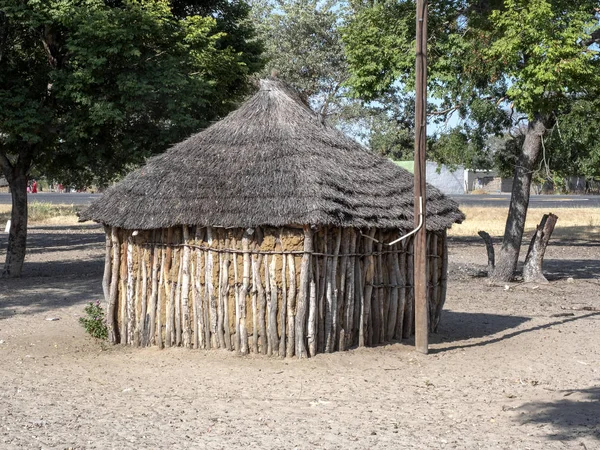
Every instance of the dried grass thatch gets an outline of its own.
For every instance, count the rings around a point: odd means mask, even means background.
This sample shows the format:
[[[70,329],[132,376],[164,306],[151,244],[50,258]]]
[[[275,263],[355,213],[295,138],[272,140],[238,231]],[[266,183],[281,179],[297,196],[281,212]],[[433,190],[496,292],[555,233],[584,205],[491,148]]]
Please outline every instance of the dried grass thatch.
[[[237,110],[218,123],[174,146],[163,154],[149,160],[146,165],[128,175],[124,180],[112,187],[79,216],[81,221],[92,220],[120,228],[145,230],[187,225],[231,227],[278,226],[294,224],[410,229],[413,225],[413,176],[390,161],[372,153],[337,130],[321,123],[318,118],[287,85],[276,79],[261,80],[260,90]],[[437,232],[465,219],[456,203],[428,185],[427,196],[427,228]]]

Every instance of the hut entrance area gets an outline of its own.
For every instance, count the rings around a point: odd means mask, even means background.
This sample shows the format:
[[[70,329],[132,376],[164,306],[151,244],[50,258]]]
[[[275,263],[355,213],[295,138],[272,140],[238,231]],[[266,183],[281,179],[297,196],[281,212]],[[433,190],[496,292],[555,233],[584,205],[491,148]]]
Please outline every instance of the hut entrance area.
[[[233,228],[180,226],[140,232],[107,226],[104,290],[107,301],[107,318],[110,342],[141,346],[179,346],[204,349],[223,348],[244,354],[253,353],[284,357],[304,357],[362,346],[370,346],[411,337],[414,320],[414,310],[412,237],[391,246],[387,244],[399,238],[397,230],[326,227],[277,227]],[[428,231],[428,297],[430,331],[437,327],[446,295],[447,245],[445,229],[438,232]]]

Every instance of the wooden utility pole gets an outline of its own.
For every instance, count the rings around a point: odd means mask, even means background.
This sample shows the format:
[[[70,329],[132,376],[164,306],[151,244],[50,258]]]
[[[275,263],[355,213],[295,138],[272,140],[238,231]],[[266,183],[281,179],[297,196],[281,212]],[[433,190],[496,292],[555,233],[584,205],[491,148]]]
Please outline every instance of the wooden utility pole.
[[[427,302],[426,233],[425,215],[426,207],[426,147],[427,99],[427,0],[417,0],[416,37],[416,104],[414,175],[414,209],[415,227],[422,226],[415,235],[414,252],[414,284],[415,306],[415,342],[416,350],[424,354],[428,354],[428,306]]]

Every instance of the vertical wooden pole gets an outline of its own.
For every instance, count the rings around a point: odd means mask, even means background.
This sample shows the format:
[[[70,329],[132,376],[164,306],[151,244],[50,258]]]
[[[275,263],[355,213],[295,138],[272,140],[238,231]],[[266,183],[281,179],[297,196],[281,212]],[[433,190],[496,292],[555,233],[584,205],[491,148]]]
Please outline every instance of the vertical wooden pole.
[[[248,354],[247,316],[247,298],[249,293],[250,285],[251,258],[249,253],[250,245],[250,235],[247,230],[243,236],[242,241],[243,257],[242,280],[242,286],[239,293],[240,299],[240,320],[239,324],[240,334],[240,354]]]
[[[109,294],[109,298],[106,317],[108,332],[109,342],[116,344],[122,332],[118,330],[117,316],[116,311],[116,305],[118,298],[119,270],[120,264],[120,244],[118,231],[116,227],[111,227],[112,260],[112,271],[110,281]]]
[[[189,303],[190,281],[190,255],[191,251],[189,246],[190,242],[189,229],[188,225],[183,225],[183,240],[184,246],[183,250],[182,263],[183,266],[182,271],[181,300],[181,306],[182,312],[181,319],[183,323],[183,343],[184,347],[191,347],[191,341],[190,316]]]
[[[426,200],[426,178],[425,174],[426,162],[426,138],[427,62],[427,0],[417,0],[416,39],[416,102],[415,135],[414,193],[414,207],[415,227],[419,225],[421,212],[423,221],[421,229],[416,233],[414,249],[415,321],[415,344],[416,350],[424,354],[428,354],[428,318],[426,266],[426,229],[425,222]]]

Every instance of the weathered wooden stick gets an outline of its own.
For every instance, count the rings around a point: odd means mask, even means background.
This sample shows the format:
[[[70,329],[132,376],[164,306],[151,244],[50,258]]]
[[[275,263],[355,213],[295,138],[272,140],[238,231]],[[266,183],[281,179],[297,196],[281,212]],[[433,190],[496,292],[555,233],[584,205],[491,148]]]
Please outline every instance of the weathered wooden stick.
[[[195,325],[195,342],[198,348],[206,348],[206,333],[207,325],[205,319],[205,291],[202,287],[201,278],[204,271],[202,264],[203,256],[205,252],[197,249],[194,277],[194,289],[196,309]],[[204,228],[198,226],[196,229],[195,239],[196,243],[204,241]]]
[[[380,229],[377,235],[378,240],[377,247],[378,254],[377,257],[376,282],[378,286],[376,293],[379,312],[378,322],[379,326],[379,338],[378,343],[382,343],[385,342],[386,328],[387,324],[385,319],[386,317],[384,293],[385,290],[382,286],[384,285],[383,260],[381,252],[383,251],[383,233]]]
[[[258,298],[258,326],[259,332],[260,352],[266,356],[268,344],[267,339],[266,316],[266,297],[261,278],[261,270],[263,258],[263,255],[260,255],[257,260],[256,272],[255,276]]]
[[[446,297],[446,287],[448,264],[447,241],[447,234],[445,230],[441,233],[438,245],[439,249],[439,254],[441,257],[441,266],[439,276],[439,285],[440,283],[438,294],[437,307],[434,316],[434,321],[432,324],[432,331],[437,333],[442,311]]]
[[[145,346],[146,327],[148,322],[147,305],[148,295],[148,272],[147,267],[148,251],[145,247],[142,252],[141,263],[141,304],[140,319],[136,328],[138,331],[135,344]]]
[[[194,349],[200,348],[200,318],[199,313],[200,309],[198,304],[199,300],[199,272],[198,274],[199,267],[198,256],[199,250],[194,248],[190,255],[190,268],[191,286],[192,308],[192,324],[191,326],[193,335],[191,344]],[[200,227],[197,227],[195,236],[194,237],[194,244],[197,246]]]
[[[287,310],[287,332],[286,357],[293,357],[295,353],[295,321],[296,299],[296,276],[294,255],[289,254],[287,257],[288,262],[289,286]]]
[[[365,309],[364,292],[363,279],[364,267],[365,263],[364,259],[358,259],[356,265],[355,272],[356,287],[355,285],[358,310],[356,317],[357,324],[356,343],[360,346],[364,346],[365,338],[364,332],[366,325],[364,321],[365,319],[364,313]],[[359,235],[359,239],[362,243],[362,236]],[[362,246],[364,253],[364,243]]]
[[[401,340],[404,320],[404,316],[406,305],[406,292],[405,288],[406,282],[406,260],[405,243],[404,241],[395,245],[399,252],[398,254],[394,256],[392,263],[396,279],[396,283],[398,286],[398,300],[396,324],[394,335],[394,339]]]
[[[349,257],[347,262],[345,294],[344,328],[345,334],[343,341],[340,338],[340,350],[346,350],[352,345],[353,335],[354,313],[355,291],[355,281],[354,277],[355,273],[355,256]],[[349,254],[355,254],[356,250],[356,234],[354,229],[350,227],[348,235],[349,245],[348,250]]]
[[[314,357],[317,353],[316,325],[317,311],[316,284],[313,276],[311,276],[309,288],[309,310],[307,332],[308,349],[310,357]]]
[[[225,348],[224,327],[224,316],[223,318],[224,310],[223,302],[224,280],[223,281],[224,253],[218,253],[218,283],[217,306],[217,333],[219,345],[219,348]]]
[[[287,257],[284,253],[282,256],[281,283],[282,288],[281,293],[282,300],[281,307],[279,313],[279,320],[281,328],[281,337],[279,343],[279,357],[286,357],[286,320],[285,322],[287,311],[287,290],[286,277],[287,261]],[[281,229],[280,231],[280,238],[283,248],[283,241],[281,238]]]
[[[335,242],[333,248],[333,255],[331,263],[331,270],[328,276],[327,283],[327,304],[325,330],[326,338],[325,352],[329,353],[334,351],[335,343],[335,336],[337,324],[337,318],[335,317],[337,314],[337,275],[338,257],[340,249],[342,234],[340,229],[335,229]]]
[[[149,309],[149,322],[146,330],[145,345],[153,345],[156,341],[155,337],[156,335],[156,322],[159,275],[159,259],[160,249],[156,247],[152,247],[152,268],[151,270],[152,284]],[[157,232],[152,233],[156,236]]]
[[[299,358],[307,357],[305,338],[306,315],[309,298],[309,291],[311,254],[313,250],[313,232],[309,225],[304,225],[304,252],[301,265],[300,274],[299,292],[297,304],[296,325],[295,337],[296,341],[296,356]]]
[[[229,351],[234,349],[231,342],[231,334],[229,316],[229,293],[230,289],[229,278],[230,254],[225,252],[223,259],[224,259],[222,268],[223,272],[222,277],[223,282],[222,295],[223,312],[224,334],[225,348]],[[225,248],[229,248],[229,239],[225,239]]]
[[[207,299],[209,306],[209,310],[210,346],[213,348],[217,348],[217,300],[214,289],[213,277],[214,275],[214,266],[213,255],[210,248],[207,252],[206,273]],[[212,227],[207,227],[207,244],[209,248],[213,245],[213,231]]]
[[[105,262],[102,285],[106,308],[109,304],[110,291],[111,271],[111,256],[112,246],[111,233],[111,229],[108,225],[104,225],[105,235]]]
[[[174,309],[172,309],[175,289],[172,283],[171,275],[173,264],[173,251],[170,245],[166,247],[166,261],[164,277],[165,301],[166,301],[165,314],[165,347],[171,347],[172,343],[173,329],[173,313]],[[167,231],[167,244],[173,244],[173,229],[169,228]]]
[[[131,345],[136,346],[140,346],[140,324],[142,321],[141,310],[139,315],[138,312],[138,307],[141,303],[141,269],[142,263],[140,254],[143,253],[143,249],[134,245],[133,257],[134,273],[134,289],[133,298],[134,320],[133,341],[132,339]],[[137,272],[135,269],[137,261]]]
[[[164,347],[162,336],[162,306],[164,302],[164,297],[166,294],[166,290],[164,289],[165,279],[167,253],[166,252],[166,248],[163,248],[161,252],[161,260],[160,277],[158,287],[157,301],[156,324],[156,329],[155,338],[157,346],[161,349]],[[164,240],[164,230],[162,234],[163,242]]]
[[[430,305],[429,309],[430,313],[429,322],[429,331],[433,332],[436,325],[436,312],[438,308],[439,296],[439,279],[438,236],[436,232],[431,232],[431,252],[432,258],[429,259],[429,264],[431,267],[431,297],[429,300]]]
[[[185,249],[176,251],[175,255],[178,266],[177,275],[177,280],[175,302],[174,300],[175,310],[174,316],[175,324],[174,328],[175,332],[174,342],[177,346],[181,346],[183,342],[182,335],[183,335],[182,322],[183,317],[182,304],[183,276],[183,261],[182,254]]]
[[[412,335],[414,319],[414,259],[413,255],[414,251],[414,240],[411,236],[407,245],[406,266],[407,264],[406,279],[408,286],[406,290],[406,306],[404,316],[403,331],[402,336],[405,340]]]
[[[126,298],[127,302],[127,338],[126,343],[132,345],[134,344],[134,333],[135,311],[134,297],[135,289],[134,272],[133,249],[133,237],[130,235],[127,242],[127,294]]]
[[[323,353],[325,351],[326,339],[325,325],[326,317],[326,294],[329,258],[325,257],[319,257],[315,256],[317,288],[318,304],[318,317],[317,340],[318,338],[317,352]],[[326,254],[328,253],[328,248],[331,244],[330,240],[331,240],[329,228],[325,228],[322,233],[321,240],[321,251]],[[322,270],[319,269],[322,265]]]
[[[346,285],[346,281],[348,261],[349,245],[351,228],[342,228],[341,247],[341,251],[342,255],[340,259],[340,265],[339,269],[340,277],[337,294],[337,307],[334,313],[333,319],[335,332],[334,351],[337,349],[344,351],[344,343],[346,331],[344,327],[345,315],[344,316],[346,297],[345,299]]]
[[[177,247],[173,253],[172,269],[169,275],[170,279],[169,311],[168,318],[169,335],[167,338],[167,347],[179,345],[180,341],[178,339],[180,328],[178,324],[179,303],[181,271],[181,265],[179,259],[180,251]]]
[[[183,266],[182,273],[181,300],[183,328],[183,347],[191,347],[191,336],[189,311],[190,270],[190,247],[186,245],[183,250],[182,265]],[[183,225],[183,239],[185,244],[190,244],[189,230],[189,226]]]
[[[353,329],[350,344],[350,346],[358,345],[360,331],[360,327],[363,292],[361,287],[360,289],[362,274],[362,269],[361,262],[362,256],[358,255],[354,257],[354,273],[353,277],[354,281],[354,301],[353,324]],[[362,238],[360,230],[357,230],[355,244],[356,253],[362,255],[363,249],[361,246]]]
[[[121,320],[119,333],[120,337],[120,344],[126,345],[127,341],[127,282],[128,278],[127,267],[127,240],[125,231],[121,229],[121,252],[123,256],[122,261],[119,261],[120,268],[119,281],[120,281],[117,301],[121,310],[119,311]]]
[[[173,244],[173,228],[171,227],[167,229],[167,237],[166,260],[164,278],[165,302],[166,300],[165,313],[165,346],[170,347],[172,343],[173,327],[173,316],[172,311],[174,292],[174,288],[172,282],[172,277],[171,273],[173,264],[173,250],[170,244]]]
[[[248,345],[247,316],[247,299],[249,294],[250,286],[251,257],[249,253],[250,241],[250,235],[247,229],[242,238],[243,259],[242,280],[242,286],[240,292],[240,323],[239,327],[240,331],[240,354],[247,354],[249,350]]]
[[[265,318],[266,326],[267,348],[266,354],[269,356],[272,354],[272,346],[270,330],[270,311],[271,293],[271,289],[269,273],[269,257],[272,255],[264,255],[264,268],[265,290],[266,304],[265,302],[266,310],[266,314]]]
[[[241,344],[240,339],[240,332],[241,310],[240,290],[241,286],[239,279],[238,264],[238,256],[236,252],[232,255],[233,265],[234,279],[235,313],[235,334],[234,345],[235,351],[239,353]],[[237,243],[235,239],[232,242],[232,247],[236,248]],[[255,299],[252,300],[255,302]]]
[[[372,327],[373,317],[378,313],[371,314],[372,306],[372,302],[373,282],[375,269],[374,258],[372,254],[373,245],[376,229],[369,229],[369,233],[364,242],[364,252],[367,256],[365,260],[362,279],[365,281],[361,283],[364,291],[362,302],[362,321],[359,333],[359,346],[371,345],[373,337],[373,325]]]
[[[253,254],[251,257],[252,283],[252,318],[253,330],[252,351],[257,355],[259,351],[258,343],[259,337],[258,320],[259,322],[258,311],[258,276],[258,270],[259,264],[257,260],[257,256]]]
[[[279,347],[279,343],[277,325],[277,318],[278,288],[276,280],[276,275],[277,255],[273,255],[270,260],[269,273],[268,271],[269,279],[269,284],[271,289],[270,293],[270,297],[268,301],[268,312],[269,316],[268,321],[269,346],[267,355],[278,354]]]
[[[110,343],[114,344],[118,343],[119,335],[117,328],[116,305],[118,293],[119,277],[120,245],[118,231],[116,227],[112,227],[111,230],[112,258],[112,271],[111,276],[106,320],[108,331],[108,338]]]
[[[398,307],[398,293],[399,291],[398,286],[399,280],[398,274],[399,270],[398,263],[398,254],[394,253],[390,253],[387,257],[388,261],[386,265],[389,276],[389,283],[391,286],[389,294],[389,305],[386,337],[385,335],[386,341],[391,341],[394,337],[397,323]],[[396,251],[399,244],[395,244],[391,247],[392,251]]]

